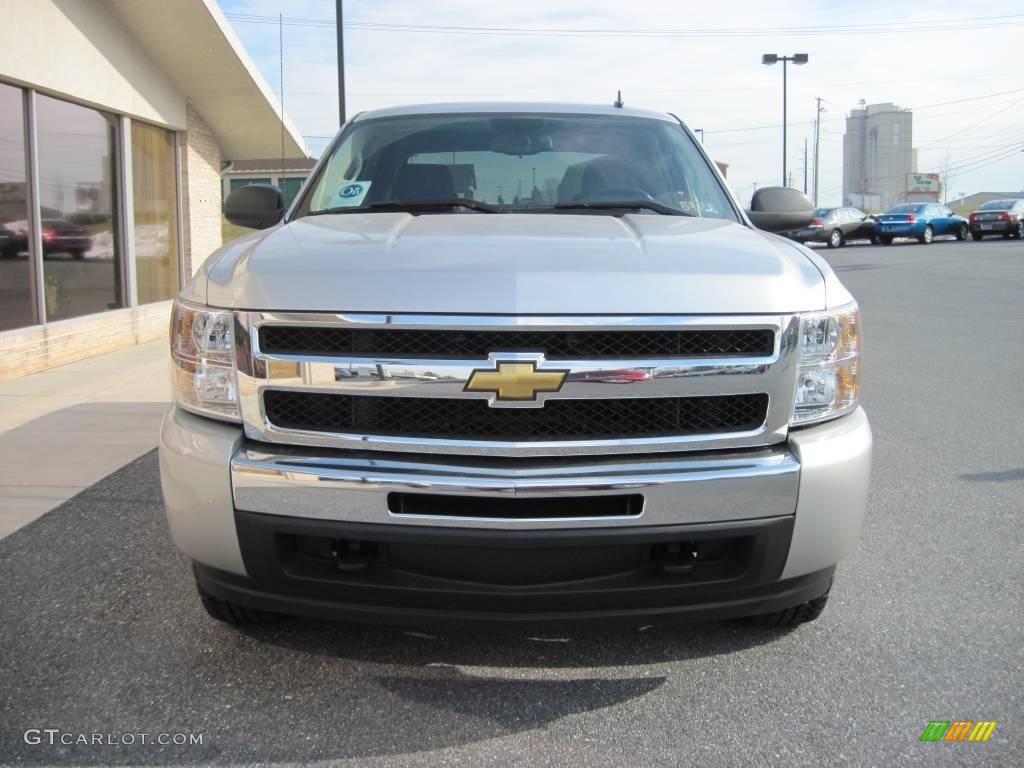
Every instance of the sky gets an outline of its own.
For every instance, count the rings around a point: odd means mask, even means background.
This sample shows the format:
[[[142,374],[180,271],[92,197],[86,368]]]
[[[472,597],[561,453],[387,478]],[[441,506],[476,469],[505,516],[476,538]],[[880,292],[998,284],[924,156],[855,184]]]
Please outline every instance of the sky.
[[[729,164],[728,181],[741,201],[748,202],[754,187],[780,184],[782,173],[782,67],[761,65],[762,53],[808,53],[808,65],[788,67],[788,165],[794,186],[803,188],[804,141],[813,155],[815,97],[823,97],[820,152],[820,204],[841,204],[844,117],[863,99],[869,104],[887,102],[913,109],[914,146],[918,148],[918,171],[945,174],[949,199],[967,192],[1024,190],[1024,149],[1024,96],[1019,51],[1024,30],[1024,7],[1016,1],[897,3],[892,0],[749,2],[525,0],[502,4],[463,0],[426,3],[409,0],[345,0],[345,54],[348,113],[400,104],[460,101],[517,101],[611,103],[620,89],[627,105],[677,114],[689,127],[703,129],[705,147],[715,159]],[[338,127],[334,0],[219,0],[222,8],[273,91],[281,92],[277,18],[327,21],[284,24],[284,108],[317,156]],[[372,28],[376,24],[445,27],[442,32]],[[240,15],[273,17],[274,23],[242,21]],[[500,29],[489,34],[451,27]],[[871,32],[848,28],[864,24]]]

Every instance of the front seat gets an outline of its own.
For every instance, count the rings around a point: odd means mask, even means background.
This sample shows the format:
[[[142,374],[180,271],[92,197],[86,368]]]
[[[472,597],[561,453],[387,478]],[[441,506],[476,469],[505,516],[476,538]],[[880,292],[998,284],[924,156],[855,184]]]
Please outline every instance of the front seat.
[[[614,158],[605,157],[593,160],[586,164],[581,179],[580,192],[576,197],[576,201],[584,201],[594,199],[599,199],[604,190],[623,188],[645,189],[642,177],[636,170],[622,161]]]
[[[449,166],[434,164],[407,164],[401,168],[394,182],[392,198],[397,201],[412,201],[442,199],[455,197],[454,177]]]

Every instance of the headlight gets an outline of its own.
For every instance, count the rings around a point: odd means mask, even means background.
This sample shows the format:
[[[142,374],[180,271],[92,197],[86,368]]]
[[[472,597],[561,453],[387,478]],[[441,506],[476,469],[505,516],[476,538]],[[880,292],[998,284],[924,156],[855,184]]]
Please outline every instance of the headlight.
[[[236,374],[234,364],[233,317],[231,312],[198,307],[176,301],[173,307],[170,338],[171,347],[173,388],[177,404],[187,410],[204,415],[226,420],[239,421]]]
[[[860,391],[860,330],[857,303],[852,303],[830,312],[805,314],[801,316],[800,341],[800,362],[792,424],[800,425],[824,421],[850,412],[858,406]]]

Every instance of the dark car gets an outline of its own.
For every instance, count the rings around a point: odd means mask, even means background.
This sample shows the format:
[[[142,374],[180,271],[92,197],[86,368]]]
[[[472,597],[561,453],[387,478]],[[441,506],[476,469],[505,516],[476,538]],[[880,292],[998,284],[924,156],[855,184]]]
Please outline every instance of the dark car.
[[[891,244],[895,238],[915,238],[922,244],[930,244],[934,237],[952,235],[958,240],[965,240],[968,235],[968,221],[943,205],[935,203],[906,203],[894,207],[878,217],[878,239],[883,244]]]
[[[92,239],[87,230],[72,222],[62,219],[42,219],[42,238],[44,255],[48,256],[54,253],[68,253],[75,259],[82,259],[84,255],[92,246]]]
[[[797,231],[794,239],[802,243],[813,242],[824,242],[831,248],[837,248],[852,240],[869,240],[876,243],[876,223],[874,218],[856,208],[848,207],[838,207],[836,208],[819,208],[814,211],[814,218],[808,226]]]
[[[6,259],[15,257],[20,251],[25,241],[25,236],[3,225],[0,225],[0,258]]]
[[[42,241],[44,256],[48,257],[52,254],[67,253],[75,259],[82,259],[87,251],[92,248],[92,238],[86,229],[72,222],[61,219],[46,218],[42,220]],[[0,257],[5,258],[12,258],[29,250],[28,235],[25,231],[14,231],[5,227],[0,227]]]
[[[969,224],[973,240],[980,240],[987,235],[1001,235],[1005,238],[1012,238],[1021,239],[1024,235],[1024,200],[1009,199],[991,201],[984,204],[969,217]]]

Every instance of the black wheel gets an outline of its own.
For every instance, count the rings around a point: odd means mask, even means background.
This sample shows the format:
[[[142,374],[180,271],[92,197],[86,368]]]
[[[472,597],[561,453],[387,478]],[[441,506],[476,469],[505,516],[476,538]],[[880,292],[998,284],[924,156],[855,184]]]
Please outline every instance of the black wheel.
[[[964,241],[967,239],[969,230],[967,224],[961,224],[956,234],[956,239],[959,241]]]
[[[1019,221],[1015,229],[1012,234],[1012,237],[1019,240],[1024,238],[1024,222]]]
[[[878,236],[876,235],[872,235],[870,239],[871,244],[874,245],[878,245],[882,243],[882,239]]]
[[[878,241],[883,245],[889,246],[893,244],[893,238],[886,236],[879,236]]]
[[[828,248],[840,248],[844,243],[843,233],[838,228],[832,230],[829,235],[827,242]]]
[[[228,601],[222,600],[206,593],[197,585],[201,602],[208,615],[214,619],[237,627],[274,625],[281,622],[288,618],[280,614],[274,613],[252,608]]]
[[[978,241],[982,240],[983,236],[981,233],[977,232],[972,232],[971,235],[973,239],[973,240]]]
[[[923,234],[918,238],[919,242],[923,244],[931,244],[933,240],[934,234],[933,229],[931,225],[927,225],[924,230]]]
[[[795,627],[801,624],[813,621],[821,615],[828,601],[830,591],[826,591],[823,595],[805,603],[785,609],[766,614],[750,617],[751,623],[773,628],[786,629]]]
[[[84,257],[85,251],[81,249],[76,249],[68,251],[74,260],[82,260]]]
[[[0,251],[0,258],[5,259],[12,259],[16,258],[18,252],[16,248],[11,247],[9,248],[5,248]]]

